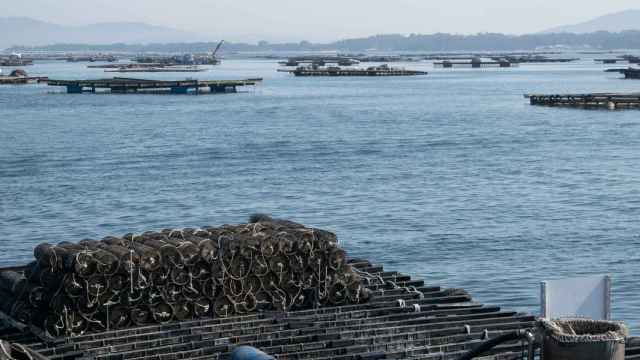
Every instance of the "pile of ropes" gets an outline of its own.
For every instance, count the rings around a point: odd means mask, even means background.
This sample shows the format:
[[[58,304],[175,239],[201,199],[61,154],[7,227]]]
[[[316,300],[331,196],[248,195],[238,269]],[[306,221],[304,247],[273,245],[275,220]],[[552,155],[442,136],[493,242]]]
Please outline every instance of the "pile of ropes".
[[[205,317],[225,317],[263,311],[286,311],[365,302],[369,296],[360,275],[347,264],[345,253],[338,245],[336,236],[332,233],[284,220],[275,220],[265,216],[253,216],[248,224],[153,232],[105,238],[101,240],[84,240],[77,243],[64,242],[57,245],[41,244],[34,251],[36,260],[23,272],[0,271],[0,295],[7,299],[0,307],[15,320],[42,329],[46,335],[53,337],[78,335],[93,331],[101,331]]]
[[[6,341],[0,340],[0,360],[42,360],[45,358],[33,351],[29,348],[25,346],[18,344],[12,344]]]

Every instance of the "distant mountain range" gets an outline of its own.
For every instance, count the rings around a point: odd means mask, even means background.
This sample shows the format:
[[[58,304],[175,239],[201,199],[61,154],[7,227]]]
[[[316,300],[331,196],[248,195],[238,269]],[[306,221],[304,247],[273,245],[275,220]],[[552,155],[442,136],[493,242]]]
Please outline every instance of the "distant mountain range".
[[[29,46],[37,46],[61,43],[101,44],[124,43],[131,44],[193,42],[211,40],[197,34],[171,28],[131,22],[103,23],[81,26],[64,26],[24,17],[0,17],[0,50],[14,45]]]
[[[599,31],[620,32],[630,30],[640,30],[640,10],[627,10],[625,11],[609,14],[584,22],[578,24],[562,26],[557,27],[543,31],[542,33],[574,33],[578,34],[591,33]]]
[[[224,49],[228,51],[365,51],[374,49],[381,51],[486,51],[494,50],[504,51],[558,48],[629,49],[640,49],[640,10],[630,10],[603,16],[581,24],[554,28],[537,34],[513,35],[486,33],[472,35],[436,34],[425,35],[415,34],[407,36],[399,34],[378,35],[364,38],[347,39],[325,44],[313,44],[308,42],[271,44],[263,41],[257,44],[235,43],[226,43]],[[63,26],[23,17],[0,18],[0,50],[15,46],[12,50],[19,51],[39,50],[60,51],[114,51],[143,52],[147,51],[178,52],[209,51],[218,39],[208,39],[201,35],[171,28],[140,23],[105,23],[82,26]]]
[[[307,42],[274,44],[263,42],[254,44],[224,42],[223,53],[246,52],[262,53],[277,52],[323,52],[361,53],[374,51],[391,52],[404,52],[409,53],[470,51],[474,52],[493,51],[520,51],[543,50],[560,51],[564,49],[589,50],[640,49],[640,31],[626,31],[618,33],[600,32],[584,34],[555,33],[551,34],[511,35],[488,33],[473,35],[438,34],[424,35],[381,35],[364,38],[351,39],[325,44],[319,44]],[[151,52],[174,53],[198,53],[210,51],[216,46],[216,42],[191,42],[187,43],[123,44],[58,44],[34,47],[15,47],[5,50],[21,53],[28,53],[33,51],[64,52],[119,52],[136,53]]]

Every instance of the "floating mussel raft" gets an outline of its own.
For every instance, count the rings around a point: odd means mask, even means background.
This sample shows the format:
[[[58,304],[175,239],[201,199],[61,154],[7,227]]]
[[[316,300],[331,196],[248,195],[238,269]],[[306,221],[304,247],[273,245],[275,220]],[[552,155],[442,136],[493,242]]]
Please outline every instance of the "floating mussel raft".
[[[428,73],[424,71],[410,70],[399,68],[393,68],[386,65],[364,68],[323,67],[311,66],[297,68],[292,70],[286,69],[279,69],[280,72],[287,72],[299,77],[331,76],[329,77],[342,76],[410,76],[427,75]]]
[[[303,359],[362,360],[366,359],[457,360],[486,341],[519,329],[530,329],[536,325],[534,316],[501,309],[497,306],[483,305],[474,301],[464,290],[441,288],[361,259],[351,259],[347,262],[361,277],[363,285],[372,293],[367,303],[282,312],[268,311],[222,318],[208,318],[101,332],[43,342],[32,333],[0,324],[0,338],[25,345],[48,359],[89,359],[104,360],[147,359],[151,360],[178,359],[192,360],[231,359],[232,352],[239,345],[254,346],[279,359]],[[519,341],[509,341],[486,353],[482,360],[521,360],[527,345]],[[627,338],[625,360],[640,359],[640,340]]]
[[[630,68],[622,69],[609,69],[605,71],[608,72],[616,72],[620,73],[624,75],[626,79],[640,79],[640,70],[639,68],[635,68],[629,67]]]
[[[181,267],[195,284],[200,283],[191,258],[209,259],[211,264],[207,277],[216,279],[216,299],[232,290],[226,312],[211,311],[207,316],[179,321],[173,312],[173,321],[164,324],[154,320],[144,326],[135,326],[126,305],[121,307],[124,321],[118,328],[93,332],[93,322],[85,320],[81,312],[76,318],[79,324],[89,324],[88,330],[51,339],[14,319],[0,316],[0,338],[33,353],[20,359],[85,359],[110,360],[141,359],[166,360],[183,359],[188,360],[231,359],[233,350],[240,345],[253,346],[279,359],[330,359],[353,360],[374,359],[455,360],[487,341],[516,330],[529,329],[537,324],[534,316],[476,302],[465,290],[442,288],[362,259],[345,259],[333,234],[285,221],[256,217],[248,224],[198,230],[167,231],[107,239],[95,242],[111,250],[111,243],[126,241],[115,262],[110,254],[96,250],[62,251],[58,247],[41,246],[39,251],[55,269],[66,268],[63,278],[73,278],[87,289],[100,289],[88,281],[104,272],[122,280],[122,289],[137,283],[140,274],[147,276],[143,266],[160,269]],[[2,269],[4,294],[14,294],[19,290],[30,295],[17,302],[32,310],[48,296],[42,280],[33,285],[23,277],[28,271],[23,267]],[[525,355],[526,345],[519,341],[510,341],[494,348],[485,354],[484,360],[516,360]],[[261,287],[255,292],[249,280],[255,272],[253,265],[243,271],[235,259],[244,258],[240,252],[248,242],[254,248],[250,250],[258,270],[270,267],[267,275],[257,276]],[[307,307],[281,300],[294,298],[286,285],[297,274],[315,274],[310,286],[295,286],[311,305]],[[256,310],[248,313],[241,294],[250,291],[266,295],[264,302],[256,301]],[[625,360],[640,359],[640,340],[627,338]],[[140,244],[157,250],[142,239],[160,242],[160,256],[140,257]],[[319,272],[308,266],[297,272],[296,259],[321,259]],[[173,272],[158,272],[163,288],[173,285]],[[172,287],[183,302],[190,303],[183,293],[190,285]],[[142,299],[130,308],[152,309]],[[176,307],[162,298],[168,313]],[[43,279],[56,278],[44,272]],[[234,286],[249,284],[241,291]],[[64,330],[65,319],[58,321]],[[274,258],[293,260],[287,263]],[[151,283],[157,278],[149,275]]]
[[[110,360],[137,359],[189,359],[194,360],[217,359],[231,359],[232,351],[239,345],[253,346],[280,359],[341,359],[345,360],[382,359],[456,359],[489,338],[518,329],[530,328],[535,325],[533,316],[475,303],[463,289],[449,289],[427,284],[408,275],[389,270],[361,259],[348,259],[347,264],[360,278],[361,283],[370,296],[367,302],[288,311],[266,311],[226,317],[214,317],[100,332],[71,337],[64,337],[44,342],[29,331],[19,331],[9,326],[4,331],[0,325],[0,338],[8,338],[28,346],[39,354],[50,359],[87,359]],[[518,359],[524,346],[519,342],[512,342],[493,349],[484,360]]]
[[[590,108],[594,109],[601,108],[613,110],[618,109],[636,109],[640,108],[640,93],[591,93],[589,94],[526,94],[525,97],[529,99],[531,105],[541,106],[562,107]]]
[[[79,336],[88,333],[208,317],[226,317],[270,310],[285,311],[319,308],[328,305],[358,304],[367,300],[368,292],[361,284],[360,276],[347,264],[345,252],[339,248],[335,234],[323,230],[308,228],[292,222],[265,220],[246,224],[198,229],[166,230],[138,235],[128,234],[121,237],[108,237],[101,240],[83,240],[78,243],[42,244],[34,249],[35,260],[22,271],[0,271],[0,295],[12,301],[3,302],[2,310],[16,321],[42,330],[43,335],[50,338]]]

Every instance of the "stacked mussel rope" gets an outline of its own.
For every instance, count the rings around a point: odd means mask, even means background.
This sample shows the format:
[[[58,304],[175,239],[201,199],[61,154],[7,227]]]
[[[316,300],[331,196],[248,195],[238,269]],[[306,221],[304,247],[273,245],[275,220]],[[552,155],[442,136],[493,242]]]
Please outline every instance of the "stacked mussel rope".
[[[3,340],[0,340],[0,360],[42,360],[47,359],[30,348],[26,346],[17,343],[13,343],[13,344]]]
[[[368,292],[361,284],[361,277],[347,264],[345,252],[338,247],[336,236],[332,233],[283,220],[274,220],[265,216],[253,216],[248,224],[142,233],[138,235],[128,234],[120,238],[108,237],[101,240],[82,240],[78,244],[66,242],[57,245],[41,244],[34,251],[36,261],[29,265],[24,275],[11,272],[11,277],[18,277],[0,288],[16,299],[7,311],[17,320],[43,328],[48,337],[73,336],[92,331],[101,331],[210,316],[224,317],[262,311],[284,311],[359,303],[367,300]]]
[[[29,282],[23,273],[16,271],[1,271],[0,276],[0,310],[4,313],[9,315],[15,320],[21,323],[27,324],[31,323],[35,310],[46,306],[46,299],[47,291],[37,283]]]

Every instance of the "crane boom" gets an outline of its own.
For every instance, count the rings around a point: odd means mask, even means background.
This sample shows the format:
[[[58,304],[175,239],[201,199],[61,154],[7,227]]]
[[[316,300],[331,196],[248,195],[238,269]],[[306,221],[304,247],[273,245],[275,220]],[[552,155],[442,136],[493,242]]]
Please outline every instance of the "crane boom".
[[[224,40],[221,40],[218,44],[213,52],[212,51],[212,56],[215,56],[218,51],[221,47],[224,42]]]

